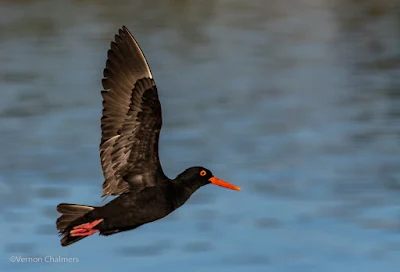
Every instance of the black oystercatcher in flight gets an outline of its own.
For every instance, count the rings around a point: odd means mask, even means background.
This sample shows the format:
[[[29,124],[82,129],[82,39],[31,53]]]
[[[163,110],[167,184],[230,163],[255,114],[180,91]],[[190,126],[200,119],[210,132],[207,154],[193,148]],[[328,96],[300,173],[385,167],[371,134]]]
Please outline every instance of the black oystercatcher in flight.
[[[103,186],[103,197],[114,195],[120,195],[102,207],[97,207],[73,204],[59,204],[56,210],[62,214],[57,220],[56,226],[62,236],[61,241],[61,246],[67,246],[97,232],[103,235],[109,235],[133,229],[150,222],[163,218],[186,202],[193,193],[202,186],[210,183],[235,190],[240,190],[240,188],[214,177],[210,170],[203,167],[190,167],[171,180],[164,174],[159,160],[158,149],[159,136],[162,124],[161,107],[158,97],[156,85],[146,60],[139,46],[127,28],[123,27],[115,37],[115,41],[111,43],[102,83],[104,90],[101,94],[103,98],[103,115],[101,120],[102,136],[100,146],[100,156],[105,179]]]

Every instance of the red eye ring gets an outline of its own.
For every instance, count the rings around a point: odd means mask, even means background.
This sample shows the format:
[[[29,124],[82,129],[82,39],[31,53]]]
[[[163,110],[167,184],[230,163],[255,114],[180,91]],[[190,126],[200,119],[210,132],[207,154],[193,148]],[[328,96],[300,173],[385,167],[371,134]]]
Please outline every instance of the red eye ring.
[[[204,176],[208,173],[204,170],[201,170],[200,172],[200,176]]]

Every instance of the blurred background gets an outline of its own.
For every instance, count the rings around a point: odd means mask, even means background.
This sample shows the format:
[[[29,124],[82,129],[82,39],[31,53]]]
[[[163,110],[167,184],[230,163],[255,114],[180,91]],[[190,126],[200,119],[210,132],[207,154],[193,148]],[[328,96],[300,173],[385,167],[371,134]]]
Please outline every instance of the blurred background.
[[[0,193],[1,271],[106,271],[126,269],[140,271],[398,271],[400,264],[400,32],[400,1],[392,0],[292,0],[138,1],[107,1],[1,0],[0,5]],[[145,52],[156,80],[163,109],[164,124],[161,136],[160,155],[164,170],[171,179],[191,165],[203,165],[211,169],[215,175],[242,187],[241,193],[210,186],[203,187],[182,207],[166,218],[132,231],[108,237],[91,237],[64,249],[60,246],[55,225],[57,214],[55,206],[61,202],[103,205],[100,195],[103,178],[99,158],[101,103],[101,78],[110,42],[123,24],[129,28]],[[10,256],[79,258],[78,263],[11,263]]]

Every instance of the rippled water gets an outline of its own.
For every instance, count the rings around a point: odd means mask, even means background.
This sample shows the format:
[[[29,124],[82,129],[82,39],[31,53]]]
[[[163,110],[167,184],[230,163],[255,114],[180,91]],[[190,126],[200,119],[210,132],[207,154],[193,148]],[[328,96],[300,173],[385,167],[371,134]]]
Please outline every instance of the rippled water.
[[[0,151],[1,271],[25,270],[38,271],[105,271],[127,269],[134,271],[348,271],[398,271],[400,244],[400,166],[400,22],[398,1],[288,1],[179,1],[90,1],[20,1],[1,1],[0,18]],[[148,59],[157,82],[163,108],[164,124],[161,136],[161,158],[164,171],[172,178],[190,165],[205,165],[220,177],[242,187],[239,193],[209,186],[198,191],[188,203],[166,218],[132,231],[108,237],[90,237],[70,247],[61,248],[55,227],[56,204],[66,202],[100,205],[102,177],[98,151],[101,109],[100,82],[110,40],[121,25],[126,25],[136,36]],[[40,263],[9,262],[12,256],[44,258]],[[79,258],[73,263],[57,263],[45,256]]]

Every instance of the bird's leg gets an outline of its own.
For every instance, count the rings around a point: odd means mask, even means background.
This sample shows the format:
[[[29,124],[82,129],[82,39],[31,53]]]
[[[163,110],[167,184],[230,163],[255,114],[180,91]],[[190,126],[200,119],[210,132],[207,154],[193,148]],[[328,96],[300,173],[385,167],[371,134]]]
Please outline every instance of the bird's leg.
[[[99,230],[93,228],[102,222],[104,220],[102,219],[98,219],[100,220],[95,220],[95,221],[83,224],[73,227],[73,230],[70,231],[71,236],[88,236],[93,234],[97,232],[99,232]]]

